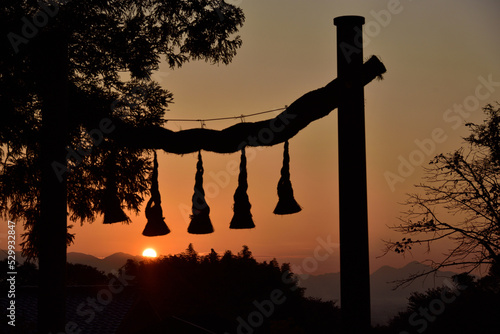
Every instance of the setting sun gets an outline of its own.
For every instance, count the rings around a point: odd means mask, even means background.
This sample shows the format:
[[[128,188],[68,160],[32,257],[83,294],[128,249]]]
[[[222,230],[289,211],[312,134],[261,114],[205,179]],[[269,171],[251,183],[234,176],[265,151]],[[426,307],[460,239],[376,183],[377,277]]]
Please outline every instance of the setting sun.
[[[154,249],[150,248],[143,250],[142,256],[147,257],[153,257],[151,258],[157,257],[157,253]]]

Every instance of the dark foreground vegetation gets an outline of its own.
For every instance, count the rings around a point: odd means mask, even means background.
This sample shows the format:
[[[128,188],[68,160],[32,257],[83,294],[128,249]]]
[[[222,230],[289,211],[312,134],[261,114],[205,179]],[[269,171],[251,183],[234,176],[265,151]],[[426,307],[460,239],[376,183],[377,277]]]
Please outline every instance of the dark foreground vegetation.
[[[135,301],[123,317],[116,334],[139,333],[215,333],[219,334],[282,333],[338,333],[340,318],[340,309],[332,302],[304,297],[304,289],[298,286],[296,277],[287,263],[280,265],[275,261],[258,263],[246,245],[237,255],[227,251],[221,255],[213,251],[206,255],[199,255],[190,244],[186,252],[142,261],[129,260],[120,271],[125,273]],[[407,310],[396,315],[387,325],[373,328],[373,333],[381,334],[448,333],[495,333],[500,327],[500,269],[492,268],[488,275],[478,279],[466,274],[456,275],[442,287],[430,289],[424,293],[415,293],[410,297]],[[114,276],[105,274],[92,267],[79,264],[68,264],[67,281],[69,286],[106,286]],[[34,264],[26,263],[17,267],[17,286],[37,286],[38,270]],[[1,277],[0,284],[4,292],[8,289],[7,277]],[[117,294],[114,301],[120,303]],[[5,269],[5,260],[0,262]]]
[[[275,260],[261,263],[256,261],[246,246],[236,255],[227,250],[222,256],[213,251],[207,255],[199,256],[191,246],[184,253],[153,260],[147,260],[139,263],[129,260],[125,267],[128,274],[136,276],[136,282],[141,288],[141,302],[137,304],[137,310],[130,312],[136,316],[125,320],[127,329],[135,328],[139,322],[147,319],[148,326],[141,328],[149,333],[164,333],[171,317],[191,323],[217,333],[330,333],[338,328],[339,310],[332,302],[326,302],[304,297],[304,289],[298,287],[296,278],[291,272],[288,264],[279,265]],[[135,331],[123,331],[130,334]]]
[[[223,254],[218,254],[212,250],[208,255],[199,255],[190,244],[186,251],[180,254],[139,261],[129,260],[120,270],[119,276],[125,275],[127,287],[132,289],[134,294],[134,302],[122,319],[116,334],[157,333],[215,333],[219,334],[280,333],[330,333],[339,327],[339,309],[333,302],[304,297],[304,288],[300,288],[296,277],[291,271],[288,264],[279,265],[276,260],[259,263],[254,259],[250,250],[245,246],[237,255],[228,250]],[[90,299],[97,297],[96,315],[101,316],[115,305],[124,292],[114,293],[109,304],[104,300],[99,301],[100,289],[115,291],[120,290],[119,284],[112,288],[107,288],[109,282],[118,282],[111,273],[107,275],[95,268],[85,265],[67,263],[67,283],[69,287],[84,286],[98,286],[90,295]],[[17,266],[19,286],[37,286],[38,270],[34,264],[28,262]],[[66,317],[84,326],[89,318],[78,315]],[[6,277],[2,277],[1,282],[2,288],[6,289],[8,284]],[[80,313],[90,311],[90,307],[86,305]],[[101,318],[96,317],[92,322],[94,326]],[[6,261],[2,261],[2,268],[6,267]]]
[[[499,268],[492,268],[487,276],[477,279],[465,273],[454,276],[445,286],[428,290],[424,293],[413,293],[409,299],[407,310],[396,315],[390,322],[388,326],[379,327],[374,330],[375,333],[394,334],[412,334],[416,333],[437,334],[458,334],[465,333],[484,334],[497,333],[500,329],[500,273]]]

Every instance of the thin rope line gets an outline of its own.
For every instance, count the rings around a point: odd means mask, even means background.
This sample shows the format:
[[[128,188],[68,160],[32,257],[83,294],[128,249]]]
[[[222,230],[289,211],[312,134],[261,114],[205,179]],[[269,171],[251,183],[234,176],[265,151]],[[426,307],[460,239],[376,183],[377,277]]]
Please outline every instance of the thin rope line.
[[[205,331],[205,332],[213,334],[217,334],[216,333],[209,330],[193,323],[180,318],[176,316],[172,315],[172,318],[174,318],[178,320],[188,324]]]
[[[237,119],[241,119],[246,117],[250,117],[254,116],[273,112],[278,111],[284,110],[288,107],[281,107],[283,108],[278,108],[276,109],[259,112],[250,114],[242,115],[227,117],[212,118],[206,119],[166,119],[166,121],[189,122],[198,122],[217,121],[222,120]]]

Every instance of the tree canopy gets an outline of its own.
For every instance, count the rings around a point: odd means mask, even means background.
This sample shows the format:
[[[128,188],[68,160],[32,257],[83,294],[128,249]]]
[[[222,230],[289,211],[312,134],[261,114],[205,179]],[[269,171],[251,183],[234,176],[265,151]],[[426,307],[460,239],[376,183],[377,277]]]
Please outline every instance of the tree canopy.
[[[23,220],[28,231],[32,231],[39,216],[40,162],[39,152],[44,98],[45,80],[39,75],[44,65],[39,58],[47,46],[47,38],[56,34],[67,48],[68,64],[68,128],[67,139],[68,163],[53,162],[53,167],[59,177],[64,173],[67,180],[69,217],[71,221],[92,222],[103,210],[102,205],[107,178],[113,177],[119,200],[130,210],[137,212],[148,189],[148,176],[152,168],[147,149],[124,147],[103,133],[114,129],[111,119],[117,119],[131,127],[162,126],[165,107],[173,101],[173,94],[151,79],[151,74],[158,69],[161,61],[166,61],[171,68],[179,67],[191,60],[204,60],[211,63],[229,64],[243,42],[236,33],[245,20],[241,9],[217,0],[171,1],[146,0],[32,1],[5,0],[0,15],[0,29],[2,37],[0,56],[0,212],[12,219]],[[36,233],[27,233],[24,245],[25,255],[36,256]],[[73,239],[68,234],[68,244]]]

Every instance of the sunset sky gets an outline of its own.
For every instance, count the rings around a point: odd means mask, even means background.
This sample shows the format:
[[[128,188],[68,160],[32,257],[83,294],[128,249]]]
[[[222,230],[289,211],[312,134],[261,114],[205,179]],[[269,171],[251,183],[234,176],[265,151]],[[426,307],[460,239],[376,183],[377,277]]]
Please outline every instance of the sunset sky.
[[[216,66],[203,62],[192,62],[172,71],[166,65],[153,77],[174,94],[174,102],[166,113],[166,119],[186,118],[195,119],[236,116],[284,107],[305,93],[323,86],[336,77],[336,30],[332,18],[344,15],[360,15],[366,18],[364,29],[364,56],[378,55],[388,69],[383,81],[373,81],[365,87],[369,220],[371,272],[383,265],[402,266],[410,261],[441,257],[448,245],[434,245],[428,255],[425,246],[415,249],[412,257],[390,254],[382,257],[383,239],[401,239],[401,235],[391,232],[387,226],[397,224],[405,197],[423,177],[422,168],[434,155],[459,148],[467,131],[464,122],[481,122],[484,118],[480,107],[500,100],[500,3],[495,0],[468,1],[462,0],[340,1],[318,0],[310,1],[288,0],[226,0],[242,7],[247,19],[240,32],[244,44],[231,64]],[[209,235],[192,235],[187,233],[197,154],[177,155],[158,152],[160,189],[164,217],[172,233],[165,236],[149,238],[141,235],[146,221],[143,211],[137,216],[127,211],[133,222],[129,225],[102,225],[102,217],[92,224],[75,225],[76,240],[68,252],[81,252],[103,257],[119,251],[139,256],[145,248],[153,248],[161,255],[180,253],[192,242],[197,252],[206,253],[212,248],[221,253],[228,249],[237,252],[246,244],[258,260],[274,258],[300,265],[305,258],[312,257],[317,246],[329,239],[338,246],[338,212],[337,117],[335,109],[329,116],[314,122],[290,140],[291,176],[295,197],[303,209],[299,214],[278,217],[272,213],[277,201],[276,186],[280,176],[283,145],[247,150],[249,195],[256,228],[251,230],[229,230],[229,223],[232,217],[233,195],[237,185],[237,176],[228,165],[239,163],[240,153],[223,155],[202,151],[205,171],[204,186],[215,232]],[[335,251],[310,274],[339,271],[339,248],[334,246]],[[415,167],[391,185],[387,180],[388,172],[397,175],[401,160],[413,161]],[[169,121],[166,127],[176,130],[200,127],[200,122],[183,122]],[[222,129],[242,120],[206,122],[207,128]],[[277,116],[276,112],[244,119],[252,122]],[[426,152],[420,153],[418,143],[427,143]]]

